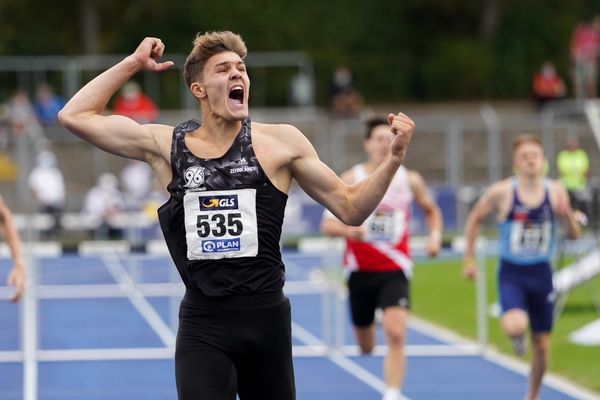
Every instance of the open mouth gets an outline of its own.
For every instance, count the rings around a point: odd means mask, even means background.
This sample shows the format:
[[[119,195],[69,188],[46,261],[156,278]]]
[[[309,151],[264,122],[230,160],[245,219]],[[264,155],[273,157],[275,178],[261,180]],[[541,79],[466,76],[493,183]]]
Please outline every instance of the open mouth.
[[[229,96],[230,99],[234,100],[234,102],[241,105],[244,101],[244,91],[242,86],[240,85],[236,85],[238,86],[234,86],[230,89]]]

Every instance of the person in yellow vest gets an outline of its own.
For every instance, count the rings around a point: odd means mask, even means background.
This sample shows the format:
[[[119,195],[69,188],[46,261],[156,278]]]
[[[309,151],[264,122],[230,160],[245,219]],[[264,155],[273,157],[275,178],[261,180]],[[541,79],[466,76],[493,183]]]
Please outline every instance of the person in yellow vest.
[[[587,186],[587,176],[589,168],[589,160],[586,151],[580,148],[578,138],[573,136],[568,138],[565,150],[560,151],[557,157],[557,165],[559,178],[565,186],[568,192],[572,206],[575,210],[579,210],[586,214],[585,193],[584,193]]]

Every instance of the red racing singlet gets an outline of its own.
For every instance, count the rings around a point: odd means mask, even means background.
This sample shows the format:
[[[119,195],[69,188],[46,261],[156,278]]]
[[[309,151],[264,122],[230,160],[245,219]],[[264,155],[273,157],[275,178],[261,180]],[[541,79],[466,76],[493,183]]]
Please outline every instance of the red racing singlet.
[[[346,239],[346,247],[343,259],[345,267],[352,271],[367,271],[376,272],[391,271],[402,269],[407,277],[411,276],[413,262],[409,251],[409,231],[410,209],[413,197],[408,178],[407,170],[401,165],[391,183],[389,188],[384,197],[376,209],[367,219],[363,225],[366,231],[363,241],[358,241]],[[359,164],[353,167],[354,176],[356,182],[363,180],[368,176],[363,165]]]

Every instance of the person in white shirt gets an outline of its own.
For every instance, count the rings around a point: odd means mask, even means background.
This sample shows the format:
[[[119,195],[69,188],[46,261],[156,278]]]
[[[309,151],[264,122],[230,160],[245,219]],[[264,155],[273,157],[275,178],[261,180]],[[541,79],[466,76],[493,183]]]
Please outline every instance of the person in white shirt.
[[[55,237],[61,231],[60,218],[64,209],[66,196],[64,178],[62,173],[57,165],[57,160],[55,154],[46,150],[39,153],[36,161],[36,165],[29,176],[28,183],[40,207],[40,212],[50,214],[53,218],[52,226],[47,231],[43,232],[44,236]]]
[[[88,191],[86,195],[82,212],[83,211],[93,220],[97,222],[97,226],[95,234],[97,239],[106,239],[112,236],[116,233],[109,223],[110,218],[117,213],[124,210],[125,206],[122,193],[118,187],[118,179],[113,173],[104,173],[97,179],[97,184]]]
[[[150,196],[153,188],[153,172],[149,165],[141,161],[135,160],[130,160],[126,167],[122,171],[120,177],[127,210],[138,211],[143,209],[144,205]]]

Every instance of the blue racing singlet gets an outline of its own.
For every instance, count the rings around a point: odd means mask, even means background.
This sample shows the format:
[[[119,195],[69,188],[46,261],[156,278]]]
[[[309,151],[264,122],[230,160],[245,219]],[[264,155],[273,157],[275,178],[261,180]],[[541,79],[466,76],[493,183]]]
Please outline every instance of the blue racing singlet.
[[[505,220],[499,224],[500,238],[500,259],[514,264],[527,266],[545,262],[550,263],[554,251],[556,240],[556,223],[550,202],[547,180],[544,180],[544,198],[541,204],[534,208],[530,208],[523,204],[518,197],[516,185],[517,181],[513,179],[513,199],[512,206]]]

